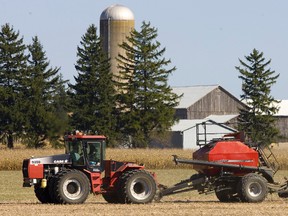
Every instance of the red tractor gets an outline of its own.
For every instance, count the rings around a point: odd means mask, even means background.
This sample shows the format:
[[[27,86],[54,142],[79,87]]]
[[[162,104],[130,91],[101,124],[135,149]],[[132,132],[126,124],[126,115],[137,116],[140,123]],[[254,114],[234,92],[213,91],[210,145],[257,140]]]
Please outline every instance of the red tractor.
[[[22,168],[23,176],[23,187],[29,187],[34,186],[35,195],[41,203],[70,204],[84,203],[90,193],[97,194],[101,194],[106,201],[110,203],[148,203],[152,201],[155,195],[157,186],[156,185],[155,175],[144,170],[144,166],[135,164],[130,162],[119,162],[111,160],[105,160],[105,137],[98,135],[84,135],[79,133],[72,135],[65,135],[65,154],[36,158],[24,159]]]
[[[274,181],[274,174],[279,170],[279,165],[274,155],[269,148],[265,148],[260,145],[252,145],[244,142],[242,134],[231,129],[231,133],[220,138],[213,139],[209,141],[209,137],[215,136],[215,132],[207,133],[207,125],[212,124],[228,129],[227,126],[210,121],[198,124],[196,130],[197,141],[200,148],[193,153],[193,159],[182,159],[174,155],[175,164],[180,163],[191,164],[197,173],[173,186],[169,187],[161,185],[161,189],[157,195],[157,200],[164,196],[171,195],[192,190],[196,190],[201,194],[205,194],[215,192],[217,198],[222,202],[233,202],[237,201],[246,202],[261,202],[265,199],[267,194],[275,192],[278,193],[279,197],[288,198],[288,180],[281,184]],[[199,127],[203,127],[204,131],[200,131]]]

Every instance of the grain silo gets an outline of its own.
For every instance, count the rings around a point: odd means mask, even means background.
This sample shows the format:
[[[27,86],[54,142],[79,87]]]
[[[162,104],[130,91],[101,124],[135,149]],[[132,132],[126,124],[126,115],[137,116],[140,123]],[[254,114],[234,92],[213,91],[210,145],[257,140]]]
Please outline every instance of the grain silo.
[[[126,36],[130,36],[129,35],[132,29],[134,29],[134,16],[131,10],[124,6],[115,4],[117,5],[112,5],[103,11],[100,17],[100,35],[102,39],[103,43],[103,48],[108,54],[111,59],[111,70],[114,75],[118,74],[118,70],[117,67],[118,63],[116,59],[119,53],[122,55],[126,54],[123,49],[118,46],[126,40]]]

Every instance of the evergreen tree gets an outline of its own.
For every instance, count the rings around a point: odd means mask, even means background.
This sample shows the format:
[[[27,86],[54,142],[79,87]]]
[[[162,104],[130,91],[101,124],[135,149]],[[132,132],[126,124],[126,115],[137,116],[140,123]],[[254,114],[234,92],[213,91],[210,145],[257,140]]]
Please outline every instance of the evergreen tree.
[[[78,76],[74,77],[76,82],[73,86],[73,84],[69,85],[71,89],[70,93],[72,102],[74,106],[72,117],[72,124],[76,129],[80,130],[97,132],[99,134],[103,134],[109,138],[109,146],[113,145],[113,141],[115,137],[115,119],[113,114],[115,107],[115,101],[114,97],[115,93],[112,77],[112,73],[110,71],[110,64],[107,55],[103,52],[100,38],[97,34],[97,28],[92,24],[87,30],[87,31],[82,37],[81,46],[77,46],[77,53],[78,59],[75,67],[78,72]]]
[[[28,46],[29,53],[29,57],[28,61],[29,65],[27,75],[23,82],[23,90],[26,102],[24,107],[26,111],[26,122],[25,129],[28,147],[41,147],[46,139],[53,139],[56,134],[64,133],[65,121],[61,122],[60,119],[60,114],[66,116],[65,112],[59,113],[55,106],[59,86],[63,86],[65,82],[61,78],[59,74],[60,68],[50,68],[45,51],[43,51],[43,47],[37,37],[32,38],[32,44]]]
[[[13,134],[20,134],[23,129],[24,120],[24,116],[21,111],[22,103],[22,91],[21,80],[26,77],[27,67],[27,59],[28,57],[25,53],[26,47],[23,43],[23,37],[19,37],[19,32],[17,32],[8,24],[6,24],[1,27],[0,38],[0,103],[0,129],[3,133],[7,135],[7,144],[9,148],[14,148],[13,139]]]
[[[277,103],[279,102],[271,96],[271,88],[273,84],[275,84],[277,79],[280,75],[274,75],[276,71],[271,71],[271,68],[267,69],[272,60],[266,61],[263,56],[263,52],[259,52],[255,48],[249,56],[245,56],[246,62],[239,60],[241,65],[235,68],[241,73],[239,77],[242,81],[242,89],[243,93],[241,96],[241,100],[247,103],[248,109],[240,109],[240,114],[238,118],[239,124],[239,129],[245,132],[248,136],[251,141],[255,143],[264,145],[269,144],[274,140],[278,134],[278,131],[274,124],[275,120],[273,116],[278,110]]]
[[[69,113],[71,106],[70,98],[69,97],[67,93],[67,91],[68,91],[66,86],[67,80],[63,80],[63,77],[61,73],[59,76],[59,81],[55,87],[55,94],[54,96],[52,106],[53,104],[53,111],[54,113],[53,118],[54,120],[52,121],[53,125],[48,132],[48,136],[50,142],[54,148],[58,148],[63,146],[63,141],[62,143],[60,139],[67,131],[71,130],[69,127]]]
[[[179,96],[173,93],[171,87],[167,84],[168,76],[177,68],[166,69],[165,67],[172,62],[163,58],[165,48],[160,48],[161,44],[156,40],[157,36],[157,30],[148,23],[143,22],[140,31],[133,30],[130,37],[126,37],[128,41],[119,46],[125,50],[125,55],[118,55],[119,67],[119,76],[117,76],[117,100],[118,110],[120,117],[118,127],[123,133],[132,137],[132,147],[148,147],[152,133],[160,134],[170,128],[174,123],[174,109],[178,104]]]

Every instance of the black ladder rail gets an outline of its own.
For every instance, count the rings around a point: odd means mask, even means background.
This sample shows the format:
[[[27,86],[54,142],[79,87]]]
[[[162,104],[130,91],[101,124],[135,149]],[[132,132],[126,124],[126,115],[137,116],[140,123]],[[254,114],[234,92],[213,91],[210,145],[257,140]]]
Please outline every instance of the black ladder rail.
[[[262,165],[272,169],[274,173],[275,174],[280,168],[279,162],[278,161],[276,157],[269,146],[258,145],[259,160]],[[265,153],[265,149],[267,151],[268,153]]]

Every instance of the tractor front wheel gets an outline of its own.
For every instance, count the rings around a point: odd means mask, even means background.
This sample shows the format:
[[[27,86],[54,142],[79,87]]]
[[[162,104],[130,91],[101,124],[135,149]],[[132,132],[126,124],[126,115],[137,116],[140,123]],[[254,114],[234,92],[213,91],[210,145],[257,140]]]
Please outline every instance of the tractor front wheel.
[[[142,204],[152,202],[153,199],[156,193],[156,184],[154,179],[152,175],[148,172],[144,170],[131,170],[122,174],[120,178],[120,183],[119,188],[120,190],[118,196],[120,202],[123,203],[127,203]]]
[[[40,184],[36,184],[34,187],[34,191],[37,198],[41,203],[52,203],[52,200],[50,196],[49,191],[47,187],[45,188],[41,188]]]
[[[240,180],[238,188],[239,192],[238,193],[242,202],[261,202],[266,198],[268,191],[267,182],[265,178],[255,173],[251,173],[242,177],[242,179]]]
[[[65,171],[60,173],[55,176],[55,179],[53,183],[54,197],[55,203],[66,204],[79,204],[85,202],[90,192],[90,183],[87,177],[84,173],[77,170],[67,170]]]

